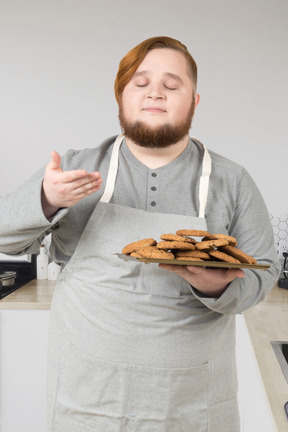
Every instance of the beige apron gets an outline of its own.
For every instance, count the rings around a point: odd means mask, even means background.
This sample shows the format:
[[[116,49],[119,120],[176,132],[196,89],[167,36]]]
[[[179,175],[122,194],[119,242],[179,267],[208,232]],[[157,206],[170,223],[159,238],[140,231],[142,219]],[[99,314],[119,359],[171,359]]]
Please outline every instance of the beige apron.
[[[73,255],[58,281],[52,305],[49,351],[48,410],[48,432],[202,432],[237,432],[238,424],[233,347],[234,327],[232,317],[225,317],[208,309],[192,294],[189,284],[176,274],[159,268],[157,264],[121,261],[116,255],[127,243],[146,237],[152,237],[159,240],[161,234],[173,232],[181,228],[207,229],[204,217],[211,169],[210,155],[205,148],[199,195],[200,210],[199,217],[153,213],[110,203],[117,175],[119,148],[124,137],[120,136],[115,140],[104,194],[90,218]],[[221,374],[225,372],[226,378],[224,384]]]

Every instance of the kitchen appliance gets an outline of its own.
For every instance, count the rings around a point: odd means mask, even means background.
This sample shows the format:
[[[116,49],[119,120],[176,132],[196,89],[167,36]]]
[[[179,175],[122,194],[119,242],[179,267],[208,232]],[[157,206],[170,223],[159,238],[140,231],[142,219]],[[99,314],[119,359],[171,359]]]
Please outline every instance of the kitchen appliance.
[[[281,288],[288,289],[288,254],[287,252],[283,252],[284,260],[283,271],[283,275],[284,277],[279,279],[278,282],[278,286]]]
[[[30,261],[22,260],[0,260],[0,300],[6,296],[10,294],[32,280],[36,278],[36,255],[31,255]]]

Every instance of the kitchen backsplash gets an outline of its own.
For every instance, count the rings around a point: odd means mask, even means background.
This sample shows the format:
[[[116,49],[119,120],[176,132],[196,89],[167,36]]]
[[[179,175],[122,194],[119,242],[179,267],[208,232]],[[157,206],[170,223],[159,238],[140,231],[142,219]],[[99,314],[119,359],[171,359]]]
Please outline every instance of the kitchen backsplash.
[[[277,253],[278,255],[279,249],[279,241],[283,239],[284,240],[288,241],[288,213],[284,213],[278,216],[277,216],[270,214],[271,221],[273,229],[274,235],[274,242]]]

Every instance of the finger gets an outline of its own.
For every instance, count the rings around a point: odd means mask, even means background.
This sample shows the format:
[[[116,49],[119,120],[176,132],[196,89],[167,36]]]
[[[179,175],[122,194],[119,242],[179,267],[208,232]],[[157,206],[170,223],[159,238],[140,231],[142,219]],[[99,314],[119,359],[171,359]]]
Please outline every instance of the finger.
[[[187,272],[188,274],[187,268],[186,266],[170,264],[158,264],[159,268],[160,268],[174,272],[178,274],[179,275],[183,275]]]
[[[55,151],[52,151],[51,155],[51,159],[49,163],[48,162],[48,167],[52,170],[61,170],[61,158],[59,154]]]
[[[235,278],[243,278],[245,275],[244,271],[240,269],[228,269],[228,274],[231,279],[231,280]]]
[[[227,283],[231,282],[234,278],[243,278],[246,274],[240,269],[208,269],[203,267],[197,266],[187,266],[175,265],[159,264],[159,267],[174,272],[183,277],[188,276],[187,272],[191,274],[190,275],[198,280],[205,280],[207,277],[210,278],[212,277],[215,282],[221,280]]]
[[[99,173],[91,173],[82,177],[81,173],[71,172],[69,176],[66,172],[65,181],[63,178],[63,182],[69,184],[70,182],[70,189],[71,193],[73,193],[77,195],[81,195],[89,190],[99,186],[102,182],[102,181],[101,177]]]
[[[72,183],[72,185],[74,189],[80,188],[85,184],[97,181],[102,182],[101,176],[99,172],[95,172],[87,173],[88,172],[82,169],[78,169],[80,170],[64,171],[62,176],[61,177],[61,181],[64,183]]]
[[[86,196],[91,194],[99,190],[101,186],[103,180],[102,179],[97,177],[97,180],[92,180],[91,182],[87,176],[83,179],[68,183],[65,184],[65,188],[63,188],[63,191],[65,191],[65,195],[70,197],[70,199],[74,201],[74,200],[78,201]]]
[[[79,197],[88,195],[93,193],[100,189],[101,185],[101,182],[96,181],[98,182],[88,183],[78,188],[73,192],[76,194],[74,195]]]
[[[159,267],[168,270],[173,271],[179,273],[181,272],[182,273],[185,271],[189,270],[190,273],[199,274],[201,275],[205,270],[204,268],[195,266],[188,266],[173,264],[159,264]]]
[[[244,278],[245,274],[242,269],[236,268],[209,268],[193,266],[187,266],[187,269],[192,273],[199,275],[206,273],[206,271],[212,272],[216,275],[220,273],[221,272],[228,277],[234,278],[237,277]]]
[[[196,275],[200,275],[205,274],[205,273],[207,269],[205,267],[195,266],[187,266],[187,270],[190,272],[195,274]]]

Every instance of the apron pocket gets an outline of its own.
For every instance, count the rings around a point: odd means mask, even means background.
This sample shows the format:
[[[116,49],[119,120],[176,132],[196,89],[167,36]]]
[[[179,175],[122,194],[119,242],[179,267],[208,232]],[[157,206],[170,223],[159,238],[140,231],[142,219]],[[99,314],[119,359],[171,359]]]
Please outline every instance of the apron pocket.
[[[147,432],[155,431],[168,432],[202,432],[207,431],[207,405],[209,381],[209,365],[207,363],[200,366],[191,368],[171,369],[149,368],[137,366],[131,366],[127,381],[129,380],[129,414],[130,422],[126,423],[132,427],[123,430]]]
[[[207,432],[207,405],[209,381],[209,363],[192,368],[170,369],[154,368],[125,364],[121,364],[92,358],[81,352],[70,343],[64,348],[59,375],[52,432],[61,432],[98,431],[107,432]]]

